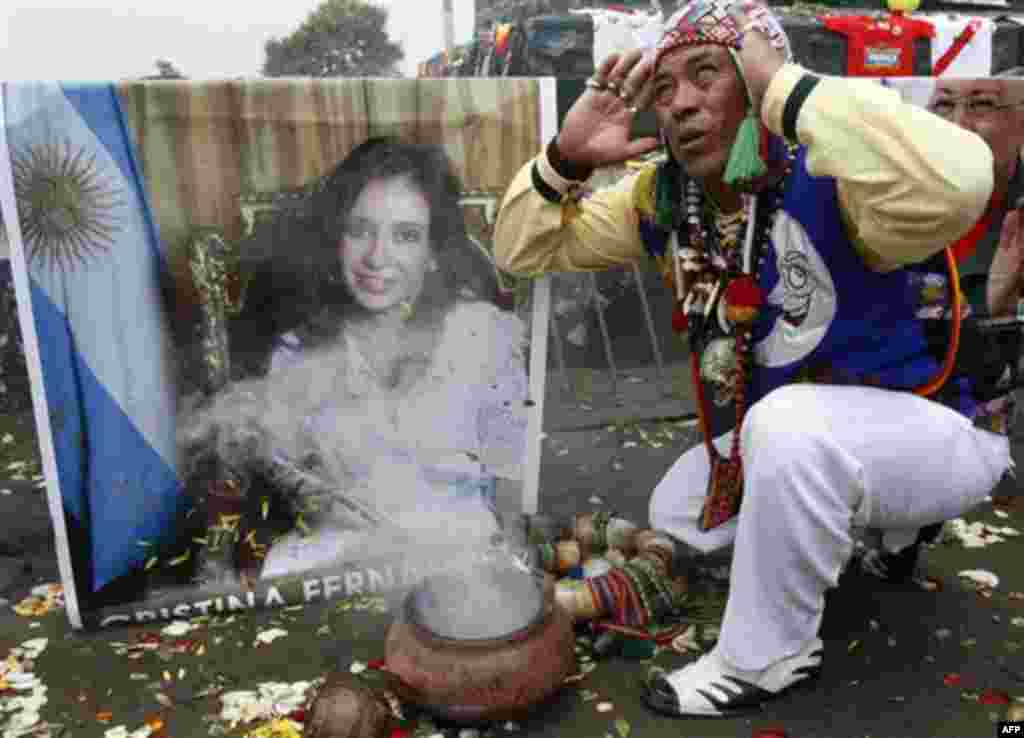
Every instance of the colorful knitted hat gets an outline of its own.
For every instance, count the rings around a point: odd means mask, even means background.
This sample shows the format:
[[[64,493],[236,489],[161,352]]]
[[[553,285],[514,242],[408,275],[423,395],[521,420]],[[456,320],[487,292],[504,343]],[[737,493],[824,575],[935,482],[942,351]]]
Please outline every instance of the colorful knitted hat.
[[[752,0],[692,0],[680,6],[664,25],[661,38],[655,47],[655,66],[666,53],[679,47],[706,44],[716,44],[738,51],[742,45],[741,15],[754,22],[776,48],[782,51],[787,61],[793,60],[788,38],[778,18],[765,6]]]
[[[722,46],[728,50],[746,91],[748,106],[748,113],[739,130],[731,151],[724,178],[727,184],[749,182],[764,174],[767,169],[759,151],[763,137],[757,112],[753,109],[750,93],[738,54],[742,47],[743,33],[742,25],[753,21],[757,30],[763,32],[773,46],[782,52],[786,61],[792,61],[792,53],[788,38],[779,20],[767,7],[752,0],[691,0],[680,7],[667,21],[660,40],[654,49],[655,69],[667,52],[683,47],[710,44]]]

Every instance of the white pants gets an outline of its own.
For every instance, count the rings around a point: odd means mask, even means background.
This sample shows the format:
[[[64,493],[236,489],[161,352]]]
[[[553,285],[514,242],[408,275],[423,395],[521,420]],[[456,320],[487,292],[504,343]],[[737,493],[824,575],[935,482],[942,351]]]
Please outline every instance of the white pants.
[[[800,384],[777,389],[750,408],[742,427],[741,446],[745,478],[744,498],[738,518],[706,533],[696,527],[709,475],[707,453],[703,443],[682,455],[655,489],[650,504],[650,523],[704,553],[733,544],[733,557],[728,600],[718,646],[720,655],[739,669],[758,670],[795,653],[819,631],[826,589],[835,586],[854,545],[851,531],[856,527],[880,528],[909,543],[919,527],[959,516],[983,501],[1011,464],[1008,438],[975,428],[965,417],[937,403],[913,395],[874,388]],[[723,454],[729,453],[731,434],[716,439],[716,445]]]

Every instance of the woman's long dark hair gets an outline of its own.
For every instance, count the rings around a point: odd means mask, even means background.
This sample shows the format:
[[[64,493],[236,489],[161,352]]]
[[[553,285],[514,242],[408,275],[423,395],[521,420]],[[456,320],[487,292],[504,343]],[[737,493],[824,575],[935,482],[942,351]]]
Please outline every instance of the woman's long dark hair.
[[[430,245],[439,268],[425,275],[424,287],[413,313],[416,322],[438,321],[460,296],[494,302],[499,290],[493,264],[468,237],[459,200],[462,188],[445,153],[438,147],[403,143],[391,138],[372,138],[358,146],[302,199],[281,209],[271,221],[261,224],[242,246],[242,272],[250,277],[243,310],[232,322],[232,352],[240,374],[263,373],[277,335],[296,330],[307,346],[325,342],[337,336],[348,314],[360,309],[342,279],[338,245],[346,226],[345,219],[370,180],[407,176],[418,187],[430,206]]]

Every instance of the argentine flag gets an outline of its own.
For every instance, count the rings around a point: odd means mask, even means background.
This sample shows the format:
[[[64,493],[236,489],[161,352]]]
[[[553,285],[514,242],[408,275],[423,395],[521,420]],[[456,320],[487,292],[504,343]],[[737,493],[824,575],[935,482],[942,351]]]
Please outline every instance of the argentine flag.
[[[3,133],[0,137],[0,167],[9,165],[18,205],[18,229],[8,227],[14,251],[17,232],[27,268],[31,303],[63,511],[85,532],[90,546],[90,562],[72,559],[75,568],[91,564],[91,584],[94,590],[143,563],[150,554],[145,545],[167,539],[183,497],[176,470],[175,407],[171,342],[160,287],[161,272],[166,266],[127,126],[113,84],[5,83],[2,94]]]

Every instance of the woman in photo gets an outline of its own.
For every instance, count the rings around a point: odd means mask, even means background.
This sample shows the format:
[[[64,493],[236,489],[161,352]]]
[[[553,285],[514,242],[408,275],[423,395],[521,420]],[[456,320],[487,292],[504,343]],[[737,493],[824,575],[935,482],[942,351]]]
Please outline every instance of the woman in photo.
[[[461,188],[444,153],[439,149],[374,138],[359,146],[321,182],[298,214],[287,214],[269,229],[273,239],[249,250],[257,260],[242,313],[232,324],[234,362],[266,371],[265,379],[242,382],[216,402],[211,414],[218,422],[237,408],[236,427],[259,428],[258,454],[307,471],[347,501],[356,500],[405,536],[390,538],[378,530],[358,532],[349,506],[335,505],[319,484],[306,484],[293,498],[315,492],[315,504],[298,509],[296,527],[268,548],[260,577],[279,576],[383,551],[386,540],[411,539],[422,543],[485,542],[496,531],[495,492],[499,479],[518,480],[525,447],[527,385],[522,321],[494,305],[498,284],[491,260],[467,235],[459,200]]]

